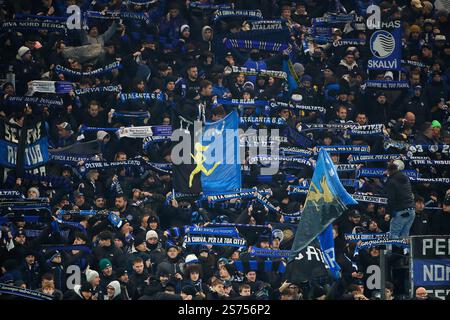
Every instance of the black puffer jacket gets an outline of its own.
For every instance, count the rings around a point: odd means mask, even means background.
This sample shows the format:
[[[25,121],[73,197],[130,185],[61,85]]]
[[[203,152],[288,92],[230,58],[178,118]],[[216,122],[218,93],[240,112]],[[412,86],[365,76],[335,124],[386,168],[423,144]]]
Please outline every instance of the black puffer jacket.
[[[390,212],[403,210],[409,208],[414,208],[415,206],[414,198],[410,181],[408,177],[403,172],[397,171],[390,176],[387,181],[385,187],[385,191],[387,195],[388,201],[388,207]]]

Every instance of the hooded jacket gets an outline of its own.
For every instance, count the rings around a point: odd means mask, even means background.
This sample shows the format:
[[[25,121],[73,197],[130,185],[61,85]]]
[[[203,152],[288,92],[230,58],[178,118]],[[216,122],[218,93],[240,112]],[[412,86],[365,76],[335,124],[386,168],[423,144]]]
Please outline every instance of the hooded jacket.
[[[111,300],[122,300],[121,297],[121,286],[119,282],[119,281],[116,280],[109,283],[108,286],[112,286],[114,289],[114,294]]]

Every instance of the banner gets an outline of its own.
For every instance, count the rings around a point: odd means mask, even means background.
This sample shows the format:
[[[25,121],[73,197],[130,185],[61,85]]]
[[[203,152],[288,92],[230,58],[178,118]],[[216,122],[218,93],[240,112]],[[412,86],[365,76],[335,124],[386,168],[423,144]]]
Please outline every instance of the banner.
[[[47,131],[45,122],[40,121],[34,124],[26,130],[25,147],[24,155],[23,159],[24,161],[23,165],[26,170],[34,169],[45,165],[45,163],[49,160],[48,145]],[[17,167],[18,152],[20,140],[20,136],[23,132],[22,128],[16,125],[7,122],[1,121],[0,136],[0,165],[4,167],[13,169]]]
[[[438,298],[443,299],[449,294],[450,290],[450,235],[434,236],[435,235],[411,236],[411,255],[412,267],[411,271],[412,293],[419,287],[424,287],[428,293]]]
[[[381,22],[379,28],[372,33],[368,42],[369,48],[372,56],[368,61],[368,70],[384,70],[388,71],[393,70],[399,71],[401,68],[402,36],[401,20],[394,20],[396,21]]]

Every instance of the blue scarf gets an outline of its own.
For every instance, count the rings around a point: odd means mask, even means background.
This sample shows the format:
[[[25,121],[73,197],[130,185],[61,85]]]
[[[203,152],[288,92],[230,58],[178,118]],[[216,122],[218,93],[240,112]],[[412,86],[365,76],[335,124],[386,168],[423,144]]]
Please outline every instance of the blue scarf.
[[[366,80],[365,84],[366,88],[381,89],[408,89],[410,84],[406,81],[394,81],[374,80]]]
[[[222,19],[227,18],[232,18],[241,17],[249,19],[261,19],[263,18],[262,14],[260,10],[243,10],[225,9],[221,9],[216,11],[215,15],[214,20],[215,23]]]
[[[120,85],[111,85],[107,86],[102,86],[85,88],[75,89],[74,91],[77,96],[84,95],[88,95],[96,93],[109,93],[114,92],[112,93],[117,93],[121,92],[121,88]]]
[[[332,42],[333,47],[350,46],[357,46],[364,45],[365,43],[365,41],[360,39],[341,39]]]
[[[411,165],[418,166],[450,166],[450,160],[411,160],[410,163]]]
[[[385,174],[386,170],[382,168],[360,168],[356,173],[356,178],[363,177],[376,177],[380,178],[386,176]],[[412,179],[417,178],[419,175],[418,171],[412,170],[403,170],[402,172]]]
[[[192,9],[197,9],[205,11],[212,11],[228,9],[232,9],[233,4],[218,4],[206,3],[202,3],[197,1],[195,2],[190,2],[189,4],[189,8]]]
[[[80,168],[80,172],[84,173],[92,169],[103,169],[123,167],[134,167],[145,168],[149,169],[156,170],[163,173],[170,173],[172,166],[170,163],[155,163],[147,161],[143,159],[130,159],[132,160],[118,161],[110,161],[112,162],[104,161],[86,161]]]
[[[149,119],[150,117],[150,113],[147,111],[128,111],[118,112],[113,109],[110,109],[113,111],[112,116],[112,117],[119,118],[128,118],[145,119]]]
[[[350,155],[350,157],[348,161],[350,163],[355,163],[374,162],[386,162],[392,160],[398,159],[402,157],[400,154],[384,154],[380,155]]]
[[[43,20],[21,20],[17,19],[15,20],[5,20],[0,23],[0,30],[4,31],[11,30],[17,31],[22,30],[28,31],[33,30],[46,30],[52,32],[59,32],[67,34],[68,29],[66,24],[62,22],[56,21],[51,21],[47,19],[47,21]]]
[[[312,157],[314,153],[313,152],[313,151],[308,150],[299,148],[297,147],[280,147],[279,150],[281,155],[290,155],[308,157]]]
[[[124,11],[120,12],[108,11],[103,12],[91,11],[86,11],[84,14],[85,17],[91,19],[93,18],[98,19],[104,19],[117,20],[121,19],[126,20],[135,20],[143,22],[147,24],[147,26],[151,22],[147,13],[141,12],[130,12]]]
[[[61,251],[68,251],[77,250],[85,252],[91,255],[92,251],[88,246],[84,245],[64,245],[60,244],[62,245],[41,245],[42,250],[43,252],[56,250]]]
[[[64,104],[62,100],[58,98],[45,98],[41,97],[21,96],[9,96],[5,101],[7,104],[12,105],[18,105],[31,104],[40,107],[48,106],[49,107],[62,107]]]
[[[68,154],[55,152],[55,153],[50,154],[50,158],[49,161],[56,163],[58,163],[64,165],[76,165],[78,162],[83,161],[88,161],[95,160],[95,157],[91,156],[88,156],[80,154]]]
[[[255,40],[235,39],[227,39],[225,42],[225,47],[229,49],[233,48],[248,49],[256,49],[273,52],[282,52],[288,48],[288,44],[284,43],[264,41]]]
[[[370,125],[361,125],[350,129],[349,134],[352,135],[367,135],[372,136],[379,135],[383,135],[383,129],[384,125],[382,124],[374,124]]]
[[[185,231],[184,243],[186,246],[201,245],[225,246],[238,247],[246,247],[246,239],[240,238],[236,228],[215,228],[193,227],[187,227]]]
[[[117,61],[110,64],[92,71],[86,72],[82,72],[69,69],[60,65],[56,65],[55,68],[55,72],[57,73],[61,73],[67,76],[75,78],[86,77],[97,76],[105,74],[110,72],[115,69],[122,68],[122,65],[118,62]]]
[[[241,117],[239,118],[240,124],[255,124],[274,125],[285,125],[286,121],[282,118],[274,117],[256,117],[250,116],[252,117]]]
[[[164,93],[161,92],[157,94],[153,93],[148,93],[144,92],[146,93],[121,93],[120,95],[120,99],[122,103],[127,102],[125,101],[139,100],[143,100],[151,102],[154,101],[164,101],[165,97]]]
[[[315,165],[314,161],[312,159],[293,157],[276,156],[266,155],[257,155],[259,156],[250,157],[249,160],[249,164],[255,164],[259,162],[263,162],[261,163],[265,165],[266,163],[269,165],[276,161],[279,162],[291,162],[312,167],[316,166]]]
[[[334,145],[332,146],[317,146],[317,152],[319,152],[322,148],[326,150],[328,152],[334,154],[332,153],[341,154],[367,154],[371,151],[369,146],[359,145]]]
[[[34,300],[45,301],[53,300],[53,296],[51,296],[39,291],[29,289],[25,289],[20,287],[16,287],[8,284],[2,283],[0,283],[0,293],[8,295],[13,295],[21,298],[25,298]]]
[[[283,258],[287,259],[291,257],[292,253],[291,250],[282,250],[266,249],[254,247],[252,247],[248,252],[252,257],[256,256],[257,257],[262,257],[279,258]]]

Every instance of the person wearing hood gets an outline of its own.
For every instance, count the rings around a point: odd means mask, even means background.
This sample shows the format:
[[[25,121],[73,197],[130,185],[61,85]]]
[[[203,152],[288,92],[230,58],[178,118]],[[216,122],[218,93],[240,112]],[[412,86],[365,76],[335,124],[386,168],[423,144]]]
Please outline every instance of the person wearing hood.
[[[355,71],[356,71],[360,68],[355,60],[355,56],[353,52],[348,50],[346,53],[345,57],[341,60],[337,68],[337,74],[340,78],[341,77],[346,74],[350,74]]]
[[[21,46],[18,50],[14,67],[14,71],[16,76],[16,80],[15,87],[17,96],[23,96],[28,90],[28,82],[34,80],[40,79],[41,75],[41,66],[35,61],[29,48],[25,46]]]
[[[145,236],[145,239],[149,255],[150,255],[150,259],[152,263],[155,267],[152,266],[153,273],[157,272],[156,271],[156,266],[163,260],[165,255],[165,251],[162,246],[161,242],[159,241],[159,237],[158,233],[154,230],[148,230]]]
[[[202,38],[203,39],[199,42],[198,47],[201,53],[209,52],[213,52],[213,30],[211,26],[205,25],[202,29],[201,34]]]
[[[48,254],[48,258],[45,263],[46,271],[52,274],[55,281],[55,288],[61,290],[66,290],[66,270],[62,262],[62,257],[60,252],[57,249],[56,251],[52,251]]]
[[[429,104],[431,107],[431,115],[433,119],[442,120],[446,120],[445,116],[447,113],[449,97],[449,88],[442,79],[441,72],[437,71],[433,72],[431,82],[426,88],[426,92],[425,94]]]
[[[423,93],[422,85],[416,85],[413,90],[414,90],[413,95],[409,97],[402,103],[403,111],[402,113],[411,112],[416,116],[416,123],[421,124],[426,121],[430,120],[430,113],[431,109],[426,98]]]
[[[183,270],[183,266],[184,262],[180,253],[180,249],[174,244],[170,244],[167,248],[167,255],[165,259],[159,264],[157,270],[157,274],[163,272],[170,274],[171,277],[182,279]]]
[[[368,117],[370,121],[370,124],[388,123],[388,122],[392,117],[392,111],[391,104],[387,103],[386,92],[377,92],[375,101],[369,101],[368,108],[363,111],[367,111]]]
[[[107,287],[107,298],[104,300],[123,300],[121,294],[121,286],[119,282],[120,281],[115,280],[115,281],[110,282]]]

